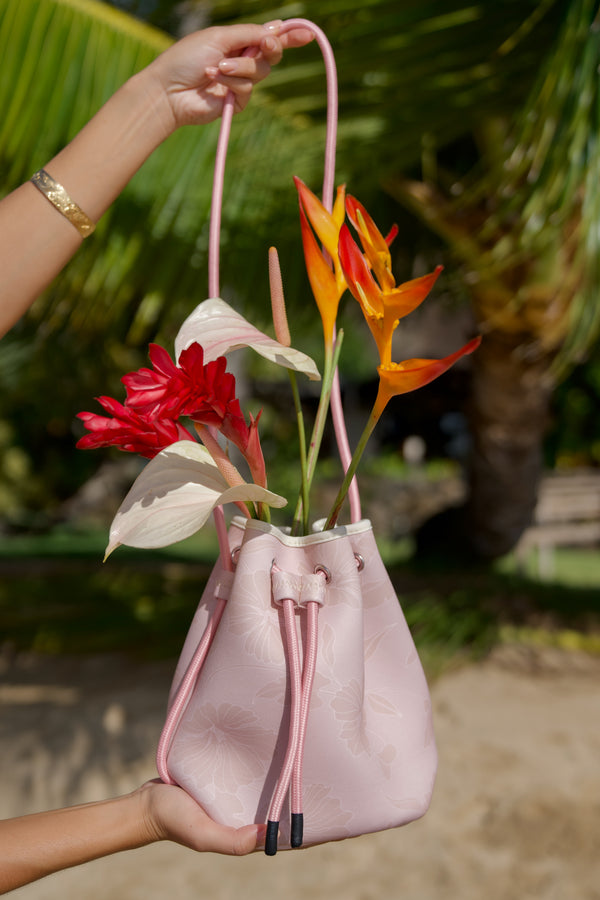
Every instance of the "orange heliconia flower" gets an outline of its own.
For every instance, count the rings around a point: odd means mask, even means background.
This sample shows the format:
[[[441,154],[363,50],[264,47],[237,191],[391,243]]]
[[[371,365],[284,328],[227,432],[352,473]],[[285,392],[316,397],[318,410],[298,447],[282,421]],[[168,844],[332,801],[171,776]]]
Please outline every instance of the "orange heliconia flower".
[[[349,195],[346,199],[346,209],[349,219],[359,235],[365,255],[382,290],[386,291],[395,288],[395,281],[391,268],[391,258],[389,247],[398,232],[398,228],[395,224],[385,239],[364,206],[353,196]]]
[[[360,304],[379,351],[381,365],[391,365],[392,336],[400,320],[419,306],[427,296],[442,270],[440,265],[431,273],[396,286],[389,262],[389,253],[386,242],[382,235],[377,231],[380,241],[368,244],[365,240],[367,249],[363,255],[352,237],[349,228],[345,224],[340,231],[339,257],[349,290]],[[379,272],[379,281],[374,277]]]
[[[332,213],[328,212],[318,198],[299,178],[294,178],[299,197],[301,230],[306,267],[313,294],[322,319],[325,341],[326,345],[331,346],[340,298],[346,289],[346,283],[338,255],[339,234],[345,217],[345,186],[339,187]],[[320,241],[322,249],[319,245],[316,238]]]
[[[457,351],[442,359],[414,359],[406,360],[400,363],[393,363],[378,366],[378,371],[380,379],[378,395],[375,403],[374,414],[376,418],[380,416],[388,402],[392,397],[415,390],[426,385],[444,373],[462,357],[470,354],[478,348],[482,339],[478,335]]]

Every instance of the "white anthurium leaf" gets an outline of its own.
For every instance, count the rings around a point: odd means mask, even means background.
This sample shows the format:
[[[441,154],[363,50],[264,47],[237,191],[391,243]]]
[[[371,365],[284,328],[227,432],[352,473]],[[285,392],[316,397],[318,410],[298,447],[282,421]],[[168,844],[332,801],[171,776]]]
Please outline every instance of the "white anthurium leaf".
[[[286,499],[254,483],[245,483],[231,487],[225,480],[205,447],[192,441],[179,441],[164,449],[145,466],[123,501],[112,523],[105,558],[120,545],[149,549],[163,547],[187,538],[203,526],[214,508],[229,502],[254,501],[277,507],[286,506]]]
[[[175,351],[177,360],[181,352],[195,342],[200,344],[204,351],[204,361],[208,362],[242,347],[250,347],[267,359],[283,367],[304,373],[312,380],[320,380],[320,374],[316,365],[312,359],[301,351],[283,345],[263,333],[220,298],[211,298],[200,303],[184,322],[180,329],[175,341]]]

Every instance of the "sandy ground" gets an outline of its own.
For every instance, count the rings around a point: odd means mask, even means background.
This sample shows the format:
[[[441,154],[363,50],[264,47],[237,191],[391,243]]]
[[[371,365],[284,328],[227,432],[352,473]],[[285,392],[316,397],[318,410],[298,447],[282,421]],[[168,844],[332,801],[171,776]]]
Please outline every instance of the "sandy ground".
[[[441,767],[431,810],[423,820],[398,830],[267,859],[261,853],[241,860],[195,853],[164,843],[102,860],[48,878],[13,893],[24,900],[65,898],[135,900],[275,897],[362,900],[397,898],[416,900],[600,900],[600,661],[582,655],[503,648],[482,664],[466,666],[442,677],[432,688]],[[21,657],[0,659],[0,815],[5,816],[114,795],[154,776],[153,754],[173,664],[139,665],[114,657],[54,661]]]

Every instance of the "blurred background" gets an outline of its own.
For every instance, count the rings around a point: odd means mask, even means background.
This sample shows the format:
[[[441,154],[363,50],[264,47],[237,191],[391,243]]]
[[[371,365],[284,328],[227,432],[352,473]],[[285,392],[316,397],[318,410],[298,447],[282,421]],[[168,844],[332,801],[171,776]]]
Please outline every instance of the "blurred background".
[[[600,17],[597,0],[321,0],[317,3],[214,0],[0,0],[0,191],[7,194],[58,151],[122,83],[183,34],[212,24],[302,16],[315,20],[331,40],[337,61],[340,99],[337,180],[366,205],[384,232],[397,222],[393,269],[401,281],[445,266],[431,296],[397,331],[395,358],[445,356],[479,331],[484,339],[478,352],[432,385],[390,403],[361,472],[361,494],[431,679],[449,673],[459,661],[495,658],[517,648],[518,671],[578,655],[593,665],[600,651],[600,440],[599,265],[600,257],[599,116]],[[100,564],[109,522],[140,466],[118,451],[77,452],[78,411],[94,409],[97,394],[122,395],[121,374],[144,365],[150,340],[169,348],[184,317],[206,296],[208,223],[217,124],[174,134],[146,163],[74,259],[0,346],[0,646],[6,679],[23,653],[54,660],[74,654],[121,653],[151,667],[176,656],[217,549],[211,530],[159,554],[120,549],[103,568]],[[270,330],[266,254],[274,242],[280,253],[293,343],[320,360],[320,339],[303,265],[293,174],[318,192],[322,171],[325,107],[324,69],[316,44],[287,54],[234,123],[227,163],[222,248],[222,295],[261,328]],[[287,383],[258,360],[237,354],[234,368],[250,411],[264,410],[261,431],[272,489],[296,497],[298,468]],[[375,358],[354,300],[345,298],[341,312],[345,338],[340,370],[351,440],[359,436],[375,393]],[[331,438],[319,473],[315,515],[338,490],[339,466]],[[307,384],[302,398],[309,418],[317,400]],[[598,897],[594,893],[551,893],[521,896]],[[26,802],[45,802],[43,790]]]

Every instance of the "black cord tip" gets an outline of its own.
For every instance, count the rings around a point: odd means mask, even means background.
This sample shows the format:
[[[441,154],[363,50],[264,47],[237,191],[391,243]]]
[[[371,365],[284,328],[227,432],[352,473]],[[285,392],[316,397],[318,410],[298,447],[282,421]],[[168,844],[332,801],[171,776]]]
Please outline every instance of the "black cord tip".
[[[291,818],[291,838],[290,842],[292,848],[298,848],[302,846],[303,840],[303,813],[292,813]]]
[[[278,843],[279,823],[269,820],[267,823],[267,830],[265,840],[264,852],[268,856],[274,856],[277,852]]]

